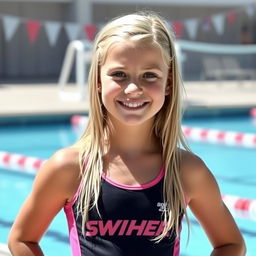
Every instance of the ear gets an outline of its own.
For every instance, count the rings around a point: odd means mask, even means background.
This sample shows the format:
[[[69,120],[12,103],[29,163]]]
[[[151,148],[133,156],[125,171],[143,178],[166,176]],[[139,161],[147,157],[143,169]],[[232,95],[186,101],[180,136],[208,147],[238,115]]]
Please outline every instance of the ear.
[[[166,88],[165,89],[165,96],[169,95],[171,91],[171,86],[167,84]]]
[[[101,93],[102,91],[101,83],[98,83],[98,92]]]
[[[166,96],[170,94],[171,93],[172,83],[171,85],[171,80],[169,79],[168,78],[165,90],[165,94]]]
[[[98,92],[101,93],[102,91],[102,86],[100,78],[98,78]]]

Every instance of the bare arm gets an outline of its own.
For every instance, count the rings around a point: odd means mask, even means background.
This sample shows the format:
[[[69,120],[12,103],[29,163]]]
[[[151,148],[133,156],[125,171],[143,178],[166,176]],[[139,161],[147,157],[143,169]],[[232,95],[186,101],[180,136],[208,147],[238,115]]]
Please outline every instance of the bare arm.
[[[241,256],[245,255],[245,244],[241,234],[232,216],[223,202],[221,196],[218,186],[215,179],[202,160],[195,156],[191,155],[186,157],[186,162],[184,168],[185,168],[183,177],[185,189],[189,196],[189,206],[192,211],[204,229],[214,249],[210,256],[220,256],[224,255]]]
[[[13,256],[30,256],[34,255],[39,256],[44,255],[39,245],[39,241],[47,229],[55,215],[60,211],[67,201],[67,200],[71,198],[75,185],[71,186],[72,180],[76,183],[75,174],[78,173],[76,161],[76,153],[69,150],[63,150],[56,153],[51,159],[47,161],[39,171],[34,182],[32,191],[24,203],[10,231],[8,245]]]

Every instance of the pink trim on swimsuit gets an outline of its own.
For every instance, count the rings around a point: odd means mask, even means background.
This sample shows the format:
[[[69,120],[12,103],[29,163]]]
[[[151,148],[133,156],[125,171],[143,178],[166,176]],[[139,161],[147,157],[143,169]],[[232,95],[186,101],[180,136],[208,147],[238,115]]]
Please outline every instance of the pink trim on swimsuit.
[[[179,235],[176,237],[174,247],[173,256],[179,256],[180,254],[180,236],[182,228],[182,218],[180,223],[179,230]]]
[[[80,244],[76,224],[74,213],[72,207],[77,199],[80,193],[82,185],[82,182],[80,182],[80,184],[77,190],[77,191],[73,197],[70,202],[67,203],[64,207],[64,211],[66,215],[68,225],[69,233],[70,247],[71,245],[72,255],[75,256],[81,256]]]
[[[150,182],[145,184],[139,185],[127,185],[116,182],[107,177],[105,172],[102,172],[102,178],[108,182],[109,183],[117,187],[130,190],[140,190],[149,188],[155,185],[163,178],[164,174],[164,168],[162,168],[156,178]]]

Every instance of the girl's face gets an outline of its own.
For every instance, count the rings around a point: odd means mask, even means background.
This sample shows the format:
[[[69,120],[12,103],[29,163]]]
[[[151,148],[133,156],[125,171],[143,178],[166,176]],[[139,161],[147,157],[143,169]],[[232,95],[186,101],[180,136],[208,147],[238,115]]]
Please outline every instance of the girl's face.
[[[101,66],[100,71],[99,91],[101,95],[102,102],[108,113],[108,118],[110,118],[113,124],[118,121],[127,125],[139,125],[148,121],[152,124],[155,115],[162,107],[165,100],[165,96],[169,94],[170,89],[170,85],[167,85],[168,71],[169,70],[163,59],[160,49],[152,46],[141,45],[140,43],[131,41],[118,42],[112,45],[108,51],[105,63]]]

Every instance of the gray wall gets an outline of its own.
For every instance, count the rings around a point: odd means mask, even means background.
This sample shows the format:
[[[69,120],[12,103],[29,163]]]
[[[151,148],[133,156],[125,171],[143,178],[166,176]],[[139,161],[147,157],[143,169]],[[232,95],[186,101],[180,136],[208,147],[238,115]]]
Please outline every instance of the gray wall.
[[[60,32],[60,36],[55,46],[50,46],[44,28],[42,27],[34,44],[30,43],[27,36],[26,29],[24,24],[20,24],[13,38],[8,42],[5,41],[2,23],[0,20],[0,79],[31,78],[39,79],[42,78],[56,78],[56,75],[59,74],[65,51],[68,41],[66,34],[63,30]],[[3,15],[12,15],[20,17],[36,19],[43,21],[47,20],[56,21],[65,21],[69,19],[69,4],[44,3],[40,4],[24,3],[0,3],[0,13]]]

